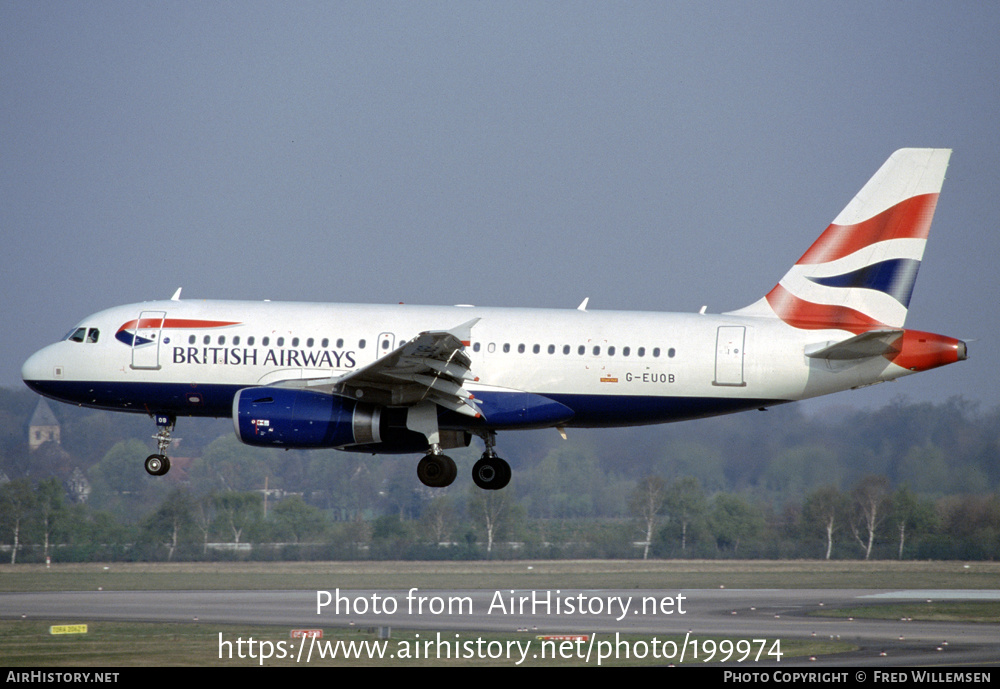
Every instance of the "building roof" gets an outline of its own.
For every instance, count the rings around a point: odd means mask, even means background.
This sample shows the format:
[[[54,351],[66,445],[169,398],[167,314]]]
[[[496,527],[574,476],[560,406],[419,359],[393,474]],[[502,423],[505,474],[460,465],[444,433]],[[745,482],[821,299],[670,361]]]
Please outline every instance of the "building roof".
[[[44,398],[40,398],[37,406],[30,420],[29,426],[58,426],[60,425]]]

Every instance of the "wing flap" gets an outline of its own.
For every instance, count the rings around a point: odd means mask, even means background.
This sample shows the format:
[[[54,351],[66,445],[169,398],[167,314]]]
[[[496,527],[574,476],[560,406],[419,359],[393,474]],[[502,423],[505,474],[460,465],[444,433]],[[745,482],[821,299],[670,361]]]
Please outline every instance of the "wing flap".
[[[472,394],[464,388],[464,382],[477,379],[471,372],[471,360],[464,350],[471,337],[471,328],[480,320],[476,318],[449,330],[423,332],[377,360],[357,370],[339,376],[307,381],[305,385],[312,389],[345,395],[377,404],[393,406],[410,406],[428,399],[445,408],[469,416],[481,416],[481,411]]]

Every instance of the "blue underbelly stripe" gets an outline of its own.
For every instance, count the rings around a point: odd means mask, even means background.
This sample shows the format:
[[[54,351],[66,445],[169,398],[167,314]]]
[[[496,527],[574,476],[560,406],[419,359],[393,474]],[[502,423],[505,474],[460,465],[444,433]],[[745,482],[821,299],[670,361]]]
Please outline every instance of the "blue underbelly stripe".
[[[442,428],[468,428],[477,425],[487,425],[499,428],[536,428],[557,425],[569,427],[602,427],[644,425],[707,417],[784,403],[789,400],[707,397],[679,397],[569,394],[549,394],[543,396],[573,411],[572,417],[563,421],[550,414],[534,417],[530,414],[518,419],[506,414],[504,423],[490,424],[488,416],[484,424],[452,412],[442,412],[440,420]],[[107,383],[52,381],[26,381],[27,385],[40,394],[57,400],[105,410],[203,417],[231,417],[233,396],[245,385],[203,385],[148,383]],[[489,392],[487,396],[514,397],[524,393]]]

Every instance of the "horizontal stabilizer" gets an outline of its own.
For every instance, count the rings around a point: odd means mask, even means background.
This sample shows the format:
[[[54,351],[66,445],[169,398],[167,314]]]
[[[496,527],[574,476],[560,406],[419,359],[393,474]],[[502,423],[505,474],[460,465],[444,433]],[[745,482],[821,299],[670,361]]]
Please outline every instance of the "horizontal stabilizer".
[[[904,333],[903,329],[875,329],[855,336],[840,342],[815,345],[806,348],[806,357],[829,360],[849,360],[869,358],[890,353],[899,353],[901,340]]]

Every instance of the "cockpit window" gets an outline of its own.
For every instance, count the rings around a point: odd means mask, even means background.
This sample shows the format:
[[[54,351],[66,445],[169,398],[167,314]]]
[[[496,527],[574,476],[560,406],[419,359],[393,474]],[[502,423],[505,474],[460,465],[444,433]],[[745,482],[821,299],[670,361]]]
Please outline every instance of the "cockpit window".
[[[70,332],[65,339],[69,341],[81,343],[85,342],[92,344],[98,342],[100,334],[99,329],[93,328],[78,327]]]

